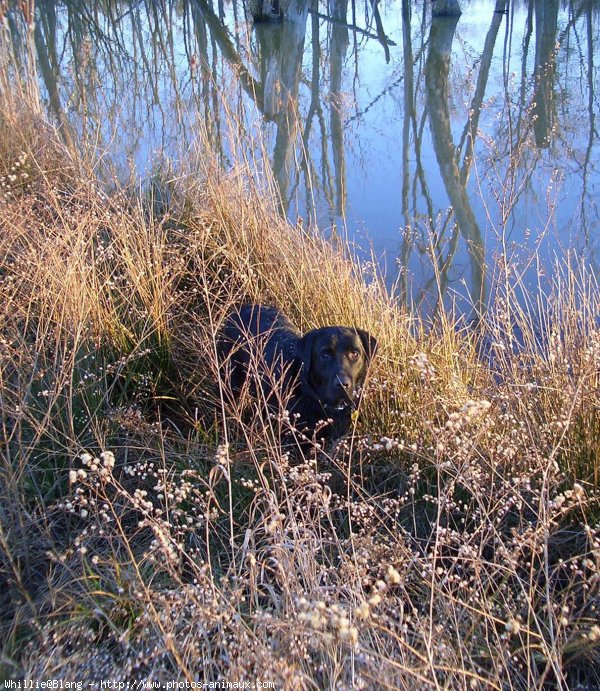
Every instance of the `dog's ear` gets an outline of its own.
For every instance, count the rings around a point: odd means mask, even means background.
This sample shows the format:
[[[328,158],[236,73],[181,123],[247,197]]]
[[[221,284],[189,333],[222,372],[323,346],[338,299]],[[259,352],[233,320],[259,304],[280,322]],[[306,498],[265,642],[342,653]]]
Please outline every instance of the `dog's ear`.
[[[361,329],[356,329],[356,332],[360,339],[368,362],[370,362],[374,355],[377,349],[378,345],[376,338],[371,335],[367,332]]]
[[[297,357],[302,361],[304,372],[307,373],[310,368],[313,348],[316,335],[316,331],[312,330],[299,339],[297,345]]]
[[[314,374],[312,366],[312,356],[316,343],[317,335],[317,330],[311,330],[297,341],[297,351],[296,360],[299,364],[300,370],[300,378],[302,394],[307,397],[319,400],[319,397],[314,388]]]

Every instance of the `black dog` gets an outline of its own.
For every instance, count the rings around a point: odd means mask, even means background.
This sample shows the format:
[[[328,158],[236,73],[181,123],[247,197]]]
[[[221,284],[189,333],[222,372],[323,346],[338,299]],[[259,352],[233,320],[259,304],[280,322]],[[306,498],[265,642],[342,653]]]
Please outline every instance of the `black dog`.
[[[276,308],[258,305],[244,305],[229,315],[219,336],[218,347],[221,365],[230,381],[234,394],[239,393],[249,376],[255,382],[251,389],[254,395],[261,394],[269,409],[278,410],[281,400],[288,400],[287,409],[295,428],[310,437],[317,430],[320,437],[336,437],[348,432],[368,365],[376,349],[376,339],[361,329],[336,326],[319,328],[302,335],[286,316]]]

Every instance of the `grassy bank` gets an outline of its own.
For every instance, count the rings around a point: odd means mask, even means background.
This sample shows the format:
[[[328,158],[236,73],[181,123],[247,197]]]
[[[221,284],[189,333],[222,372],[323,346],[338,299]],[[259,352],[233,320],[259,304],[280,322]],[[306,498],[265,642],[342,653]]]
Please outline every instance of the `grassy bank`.
[[[499,307],[477,331],[460,329],[448,314],[431,329],[397,306],[378,276],[360,266],[345,249],[324,242],[317,231],[291,226],[279,217],[273,195],[242,165],[225,175],[204,150],[188,160],[190,170],[170,170],[146,188],[99,184],[89,151],[77,155],[25,102],[4,106],[0,118],[0,463],[0,666],[3,678],[66,679],[271,681],[285,688],[527,688],[600,683],[599,581],[600,577],[598,374],[600,350],[597,285],[582,267],[558,265],[551,296],[529,296],[530,310],[520,307],[510,282],[499,282]],[[262,416],[250,399],[231,401],[215,365],[215,334],[231,306],[244,300],[281,306],[303,330],[330,323],[357,324],[377,337],[379,345],[354,433],[337,445],[289,459],[279,443],[287,421]]]

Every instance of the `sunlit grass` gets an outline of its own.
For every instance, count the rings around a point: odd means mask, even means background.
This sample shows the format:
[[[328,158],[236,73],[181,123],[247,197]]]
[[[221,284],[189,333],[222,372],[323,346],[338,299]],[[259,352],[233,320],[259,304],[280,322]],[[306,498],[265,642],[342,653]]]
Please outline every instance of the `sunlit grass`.
[[[26,103],[25,97],[0,112],[0,394],[1,398],[0,553],[2,668],[4,676],[29,678],[272,681],[287,688],[390,687],[529,688],[550,684],[598,683],[599,648],[598,607],[600,532],[598,525],[598,374],[600,354],[596,281],[582,265],[558,265],[551,296],[531,296],[527,310],[508,292],[477,330],[461,329],[448,314],[433,329],[393,301],[377,273],[360,265],[346,248],[328,245],[316,230],[291,225],[279,216],[271,185],[258,183],[246,162],[225,175],[200,145],[188,168],[156,178],[154,194],[116,184],[107,192],[88,165]],[[280,442],[286,416],[266,416],[251,397],[231,401],[215,360],[217,330],[231,307],[245,300],[279,305],[304,330],[331,323],[358,325],[378,338],[379,349],[368,378],[356,430],[339,444],[290,456]]]

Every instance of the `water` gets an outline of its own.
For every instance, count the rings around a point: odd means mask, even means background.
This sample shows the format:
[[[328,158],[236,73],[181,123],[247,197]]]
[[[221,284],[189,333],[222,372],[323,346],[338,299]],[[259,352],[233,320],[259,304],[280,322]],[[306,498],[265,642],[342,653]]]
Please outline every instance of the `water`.
[[[372,6],[369,2],[288,0],[287,22],[253,24],[242,2],[72,2],[37,2],[35,33],[36,64],[46,105],[67,136],[94,141],[122,171],[134,164],[141,177],[149,177],[159,154],[179,159],[203,129],[226,167],[233,164],[235,148],[257,159],[261,140],[281,196],[282,213],[318,224],[323,232],[346,236],[364,259],[372,252],[399,298],[422,310],[432,310],[441,297],[466,313],[494,299],[495,277],[509,271],[514,286],[545,287],[554,259],[573,251],[596,268],[599,250],[597,97],[599,28],[598,2],[461,0],[462,16],[457,20],[431,18],[431,3],[392,0]],[[16,43],[24,30],[18,10],[9,14]]]

